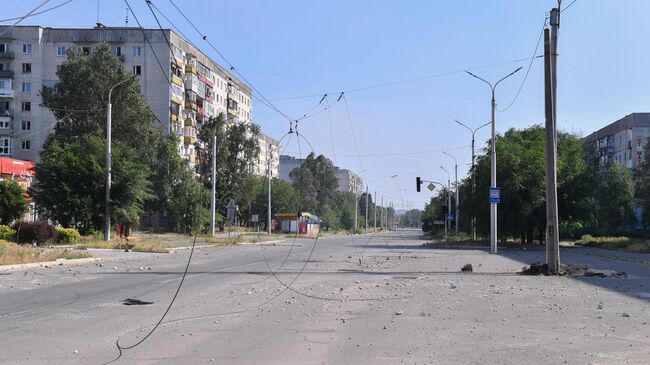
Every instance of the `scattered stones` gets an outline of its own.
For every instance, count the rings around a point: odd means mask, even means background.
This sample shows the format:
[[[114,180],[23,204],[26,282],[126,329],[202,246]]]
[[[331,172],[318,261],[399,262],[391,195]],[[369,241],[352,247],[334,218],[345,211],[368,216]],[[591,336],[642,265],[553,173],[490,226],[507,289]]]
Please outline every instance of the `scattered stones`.
[[[631,316],[627,313],[622,313],[621,316],[625,318],[629,318]]]
[[[461,268],[462,273],[463,272],[473,272],[473,268],[472,264],[467,264],[465,265]]]
[[[398,316],[402,315],[405,313],[401,310],[399,310],[395,312],[395,315]]]

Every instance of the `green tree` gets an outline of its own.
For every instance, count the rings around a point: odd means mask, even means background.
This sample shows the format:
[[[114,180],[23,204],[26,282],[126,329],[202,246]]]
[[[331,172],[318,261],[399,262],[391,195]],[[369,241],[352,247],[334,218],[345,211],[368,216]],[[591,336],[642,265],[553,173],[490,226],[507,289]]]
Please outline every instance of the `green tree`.
[[[637,170],[636,177],[637,178],[636,191],[635,195],[643,212],[642,217],[642,222],[644,227],[650,226],[650,140],[649,138],[644,148],[644,160]]]
[[[292,184],[303,199],[303,210],[312,212],[320,216],[326,206],[336,207],[339,201],[338,180],[334,166],[331,160],[322,155],[317,156],[312,152],[306,158],[303,164],[290,173]]]
[[[141,93],[139,81],[111,51],[107,44],[103,43],[97,47],[89,57],[71,47],[66,60],[57,72],[59,82],[53,87],[43,86],[41,93],[43,105],[51,111],[60,122],[56,126],[52,138],[65,143],[73,142],[78,138],[86,136],[95,136],[104,137],[106,133],[106,112],[109,90],[118,83],[125,82],[114,88],[111,95],[112,111],[112,141],[121,143],[125,146],[135,150],[137,158],[148,165],[154,163],[157,141],[161,135],[160,129],[154,123],[155,117]]]
[[[213,137],[216,135],[217,144],[216,171],[217,178],[216,185],[217,212],[222,216],[226,216],[226,207],[230,199],[234,199],[240,206],[245,207],[252,203],[252,192],[255,180],[252,176],[252,162],[257,160],[260,151],[258,139],[260,130],[258,125],[246,123],[233,123],[227,120],[224,114],[220,114],[216,117],[210,118],[199,131],[197,147],[201,163],[197,164],[197,171],[201,177],[201,182],[207,189],[211,189]]]
[[[272,178],[271,183],[271,213],[273,217],[277,213],[297,213],[299,209],[299,201],[298,194],[290,184],[282,180],[276,178]],[[268,205],[268,181],[266,177],[255,177],[255,181],[253,191],[255,192],[251,210],[251,214],[258,214],[261,223],[266,222]]]
[[[160,216],[167,216],[169,228],[179,232],[190,233],[205,226],[209,223],[209,211],[207,207],[210,201],[209,193],[198,181],[189,167],[188,162],[179,155],[177,146],[179,142],[177,136],[171,135],[169,137],[160,139],[156,153],[157,158],[153,168],[152,178],[153,196],[147,203],[147,210],[157,225]]]
[[[530,242],[535,239],[543,242],[545,235],[546,209],[546,174],[545,129],[536,125],[522,130],[511,129],[497,139],[497,179],[501,194],[501,201],[498,211],[498,237],[503,240],[510,237],[519,238],[521,242]],[[598,183],[589,167],[588,156],[584,146],[577,136],[560,132],[558,136],[558,194],[560,233],[567,234],[596,225],[595,200]],[[461,212],[466,212],[462,217],[461,227],[469,228],[469,220],[472,214],[476,216],[478,233],[485,237],[489,235],[489,211],[488,192],[490,185],[489,141],[484,154],[478,157],[474,172],[461,184]],[[476,176],[476,193],[472,193],[472,177]]]
[[[28,204],[24,196],[24,192],[20,185],[15,180],[2,180],[0,183],[0,225],[8,225],[15,220],[21,218],[27,212]]]
[[[634,198],[633,184],[631,171],[621,164],[615,161],[611,161],[604,166],[604,177],[599,186],[597,196],[597,215],[600,228],[610,232],[628,229],[634,224],[635,219],[633,210]]]
[[[106,178],[105,159],[106,143],[100,137],[88,136],[66,143],[53,139],[41,153],[41,162],[35,166],[36,182],[32,187],[31,192],[40,208],[44,209],[45,216],[66,227],[76,227],[84,234],[94,229],[99,230],[103,229],[105,206],[105,194]],[[151,198],[148,166],[139,161],[132,150],[121,143],[114,143],[112,153],[111,216],[112,221],[118,223],[132,223],[137,222],[145,201]]]

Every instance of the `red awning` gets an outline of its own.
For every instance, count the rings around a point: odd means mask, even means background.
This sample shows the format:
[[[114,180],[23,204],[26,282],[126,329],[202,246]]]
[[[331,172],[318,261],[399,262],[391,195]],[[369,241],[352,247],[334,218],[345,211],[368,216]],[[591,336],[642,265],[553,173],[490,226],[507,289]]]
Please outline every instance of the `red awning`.
[[[36,175],[33,169],[35,167],[35,163],[30,161],[8,158],[0,157],[0,175],[13,175],[33,177]]]

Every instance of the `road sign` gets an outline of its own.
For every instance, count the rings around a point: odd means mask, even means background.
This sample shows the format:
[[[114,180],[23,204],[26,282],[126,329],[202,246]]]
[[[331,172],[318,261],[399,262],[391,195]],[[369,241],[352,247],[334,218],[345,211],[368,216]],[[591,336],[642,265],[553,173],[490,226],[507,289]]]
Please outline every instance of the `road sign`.
[[[432,183],[431,183],[426,187],[431,191],[433,191],[435,189],[435,185]]]
[[[449,221],[453,221],[454,219],[454,214],[452,213],[448,213],[447,216],[447,220]]]
[[[496,187],[491,187],[490,189],[489,196],[490,204],[496,204],[500,203],[500,188]]]
[[[255,214],[256,215],[252,215],[251,220],[251,222],[255,223],[259,222],[259,215]]]
[[[443,225],[445,224],[444,220],[434,220],[433,223],[435,225]]]

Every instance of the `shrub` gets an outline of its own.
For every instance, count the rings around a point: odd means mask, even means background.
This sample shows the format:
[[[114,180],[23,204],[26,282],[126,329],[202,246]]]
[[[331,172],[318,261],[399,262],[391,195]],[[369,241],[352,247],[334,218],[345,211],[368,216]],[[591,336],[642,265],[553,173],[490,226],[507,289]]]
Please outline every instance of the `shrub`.
[[[73,245],[78,243],[81,237],[80,233],[76,229],[72,228],[57,228],[57,242],[61,244]]]
[[[4,225],[0,225],[0,240],[13,241],[15,238],[16,231],[11,228],[11,227]]]
[[[46,222],[37,222],[19,221],[14,223],[13,228],[16,232],[16,241],[19,243],[27,243],[29,244],[34,242],[39,245],[50,244],[55,243],[57,239],[57,231],[54,226],[51,225]]]

